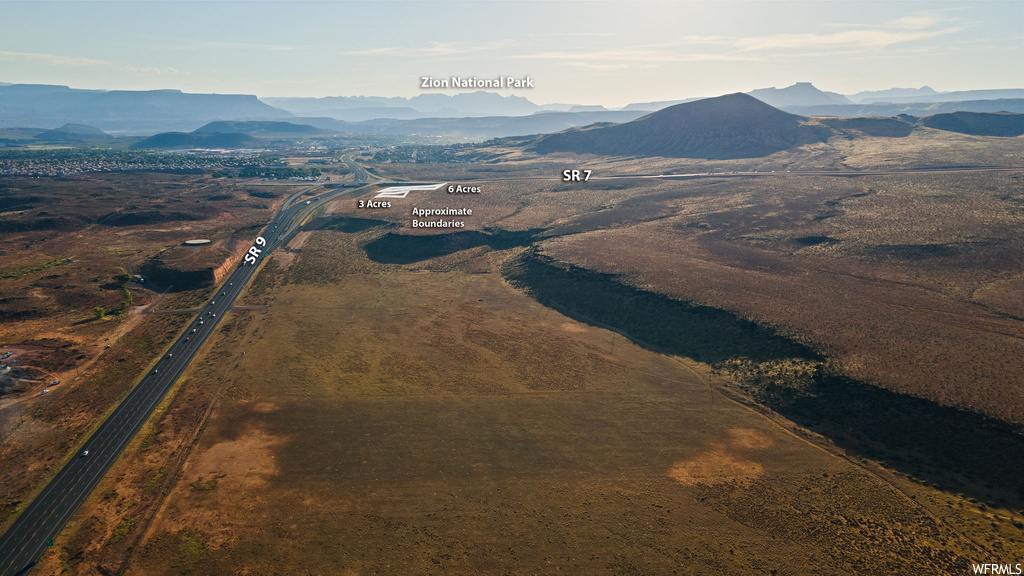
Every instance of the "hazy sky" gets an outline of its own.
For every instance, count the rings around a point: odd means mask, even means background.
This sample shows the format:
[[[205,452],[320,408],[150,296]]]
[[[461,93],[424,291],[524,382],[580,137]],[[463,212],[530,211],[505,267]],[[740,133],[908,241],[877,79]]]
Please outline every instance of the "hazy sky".
[[[555,102],[610,105],[718,94],[809,81],[824,90],[851,93],[867,89],[930,86],[938,90],[1024,87],[1024,1],[993,2],[862,1],[839,2],[370,2],[0,2],[0,82],[61,84],[79,88],[136,89],[174,88],[189,92],[250,93],[261,96],[418,95],[420,76],[532,76],[535,88],[510,91],[540,104]]]

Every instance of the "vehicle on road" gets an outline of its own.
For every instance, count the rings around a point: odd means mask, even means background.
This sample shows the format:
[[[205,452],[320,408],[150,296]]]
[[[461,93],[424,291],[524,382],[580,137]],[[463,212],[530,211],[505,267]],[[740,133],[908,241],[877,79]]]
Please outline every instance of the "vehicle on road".
[[[169,358],[168,359],[173,357],[173,353],[168,353],[167,357],[165,358]]]
[[[85,457],[88,456],[89,452],[89,450],[85,450],[81,453],[81,457]]]
[[[45,389],[41,391],[40,394],[41,395],[49,393],[49,389]]]
[[[192,330],[192,333],[196,333],[197,331],[196,327],[195,329],[194,327]]]
[[[154,373],[154,375],[158,373],[158,369],[154,369],[152,373],[153,375]]]

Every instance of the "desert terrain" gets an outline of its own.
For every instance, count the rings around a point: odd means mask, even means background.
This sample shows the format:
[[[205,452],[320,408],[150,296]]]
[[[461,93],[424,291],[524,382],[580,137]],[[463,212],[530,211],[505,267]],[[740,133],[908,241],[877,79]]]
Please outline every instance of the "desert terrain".
[[[502,146],[470,150],[458,164],[369,163],[372,175],[397,181],[480,185],[480,195],[414,192],[387,209],[358,208],[379,186],[327,204],[288,245],[266,261],[239,305],[43,559],[40,570],[70,574],[271,574],[286,569],[308,574],[653,573],[709,574],[962,574],[977,561],[1013,562],[1024,548],[1023,486],[1009,462],[1023,457],[1020,426],[1021,322],[1021,172],[975,170],[984,163],[1011,165],[1021,152],[1020,139],[936,135],[927,131],[902,138],[807,146],[757,159],[710,160],[609,158],[564,153],[541,156]],[[412,208],[470,207],[465,229],[450,233],[409,228]],[[964,150],[977,155],[964,171],[920,171]],[[186,309],[207,293],[200,289],[163,296],[160,309]],[[165,322],[159,333],[170,339],[188,315],[151,314]],[[590,182],[560,182],[566,167],[594,169]],[[19,479],[24,495],[45,476],[45,468]],[[854,168],[874,174],[809,174]]]

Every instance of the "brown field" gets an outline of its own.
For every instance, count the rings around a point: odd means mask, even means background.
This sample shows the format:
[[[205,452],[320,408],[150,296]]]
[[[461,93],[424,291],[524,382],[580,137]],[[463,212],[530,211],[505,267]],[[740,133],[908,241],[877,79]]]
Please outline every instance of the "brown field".
[[[0,528],[5,527],[23,501],[49,477],[74,447],[140,376],[189,317],[181,314],[146,314],[145,308],[165,309],[188,308],[206,297],[207,289],[165,292],[168,286],[116,282],[115,275],[137,272],[147,258],[169,249],[185,259],[215,266],[238,260],[226,247],[251,241],[285,195],[297,189],[293,186],[262,186],[250,181],[230,181],[197,175],[129,172],[74,176],[66,178],[5,178],[0,183],[3,205],[11,209],[0,214],[5,236],[0,256],[0,351],[16,354],[3,362],[12,366],[19,377],[9,388],[0,384],[0,518]],[[209,248],[180,248],[184,239],[211,238],[215,243]],[[126,312],[96,320],[93,309],[101,306],[111,313],[126,306]]]
[[[707,366],[643,349],[613,332],[579,323],[533,301],[504,282],[496,271],[507,254],[480,248],[407,267],[373,263],[358,248],[383,234],[380,228],[349,234],[332,230],[313,231],[288,269],[269,263],[250,291],[247,303],[271,304],[268,310],[230,317],[207,356],[193,369],[145,439],[135,445],[79,514],[43,567],[81,575],[97,569],[128,574],[554,574],[848,574],[852,573],[963,574],[975,558],[1017,558],[1024,549],[1018,516],[922,486],[871,463],[845,457],[827,443],[733,400]]]

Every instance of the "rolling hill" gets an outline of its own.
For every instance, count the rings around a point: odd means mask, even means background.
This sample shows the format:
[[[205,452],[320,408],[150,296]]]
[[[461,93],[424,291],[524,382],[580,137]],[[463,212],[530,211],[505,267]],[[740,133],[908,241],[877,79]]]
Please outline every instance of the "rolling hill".
[[[259,140],[247,134],[237,133],[196,133],[169,132],[153,135],[131,146],[134,149],[164,149],[187,148],[254,148],[259,146]]]
[[[523,116],[500,116],[453,118],[425,118],[406,120],[380,118],[359,122],[345,122],[329,118],[296,118],[301,122],[322,128],[349,133],[428,136],[441,138],[445,141],[479,141],[495,138],[541,134],[592,124],[596,122],[627,122],[645,115],[644,111],[605,111],[601,112],[544,112]]]
[[[831,135],[828,128],[808,123],[807,119],[781,111],[749,95],[738,93],[673,106],[624,124],[598,125],[551,134],[538,138],[532,148],[541,154],[558,151],[618,156],[653,156],[722,159],[759,157],[800,145],[825,140]]]
[[[923,126],[936,129],[980,136],[1015,137],[1024,134],[1024,114],[996,113],[952,112],[954,113],[937,114],[919,119],[918,123]]]
[[[333,131],[305,124],[298,124],[290,122],[276,121],[214,121],[197,129],[192,133],[203,134],[241,133],[256,136],[272,137],[307,136],[312,136],[329,134]]]
[[[100,143],[111,139],[110,135],[99,129],[89,125],[68,123],[58,128],[44,131],[35,136],[35,140],[50,142],[89,143]]]
[[[140,149],[198,148],[252,148],[270,145],[269,141],[277,139],[299,139],[336,134],[332,131],[304,124],[276,121],[213,121],[189,133],[171,132],[157,134],[134,144],[131,148]]]

